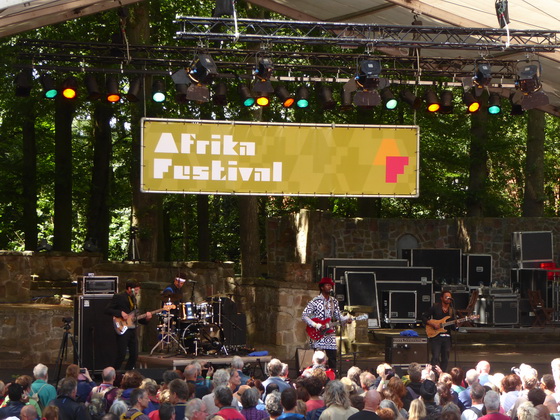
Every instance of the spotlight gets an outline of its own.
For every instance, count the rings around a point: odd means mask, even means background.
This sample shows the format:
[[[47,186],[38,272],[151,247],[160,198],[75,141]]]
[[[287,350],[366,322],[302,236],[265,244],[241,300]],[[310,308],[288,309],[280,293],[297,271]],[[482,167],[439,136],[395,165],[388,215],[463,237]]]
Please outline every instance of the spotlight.
[[[239,93],[241,97],[242,102],[244,106],[249,107],[255,104],[255,99],[250,89],[247,85],[243,84],[240,84],[238,88]]]
[[[289,108],[293,106],[295,102],[295,98],[289,93],[285,86],[281,85],[278,85],[275,89],[275,93],[276,95],[280,100],[284,108]]]
[[[453,99],[453,95],[452,91],[448,90],[444,90],[441,94],[440,99],[441,97],[441,103],[439,111],[439,113],[444,114],[452,114],[454,109]]]
[[[488,86],[490,84],[492,77],[491,70],[491,66],[487,63],[478,63],[475,70],[475,75],[473,78],[473,82],[475,86],[480,87]]]
[[[359,86],[366,90],[375,88],[379,86],[379,77],[381,73],[382,69],[380,61],[376,60],[362,60],[359,65],[358,73],[356,76],[356,81]]]
[[[106,75],[106,87],[107,93],[106,98],[108,102],[113,103],[118,103],[121,99],[121,94],[119,91],[119,84],[116,75]]]
[[[499,94],[494,92],[495,93],[491,93],[489,98],[488,105],[488,113],[492,115],[495,115],[501,113],[501,98]]]
[[[360,108],[373,108],[381,103],[381,98],[379,94],[375,89],[371,91],[357,91],[354,96],[353,101],[354,105]]]
[[[517,80],[515,82],[516,87],[524,93],[529,94],[534,92],[538,90],[542,87],[540,79],[540,63],[538,64],[527,64],[523,66],[518,68]]]
[[[336,103],[333,97],[331,88],[321,83],[317,88],[317,96],[321,105],[323,110],[331,110],[336,107]]]
[[[192,84],[187,88],[186,95],[186,100],[195,101],[193,102],[202,103],[209,102],[210,98],[210,91],[208,86],[200,85],[196,84]]]
[[[216,0],[216,6],[213,12],[213,17],[233,16],[234,12],[234,3],[233,5],[234,0]]]
[[[389,88],[384,88],[381,92],[381,97],[383,101],[385,108],[389,110],[393,110],[397,107],[398,103],[398,102]]]
[[[126,99],[130,102],[138,102],[140,99],[140,91],[142,84],[142,77],[138,77],[133,79],[129,79],[129,87],[128,91],[125,95]]]
[[[432,113],[437,112],[440,108],[440,103],[436,93],[431,89],[428,89],[425,94],[426,107],[427,111],[432,112]]]
[[[55,86],[54,80],[50,74],[43,74],[40,78],[41,83],[43,88],[43,94],[45,98],[52,99],[56,97],[58,93],[58,91]]]
[[[165,101],[166,97],[165,92],[165,85],[162,79],[154,79],[152,86],[152,100],[157,103],[161,103]]]
[[[480,108],[480,102],[476,100],[472,93],[471,93],[467,91],[463,95],[463,101],[467,107],[468,112],[471,113],[477,112]]]
[[[188,102],[187,101],[188,86],[192,84],[192,82],[187,73],[187,70],[183,69],[179,69],[174,73],[171,76],[176,88],[175,101],[181,104]]]
[[[15,95],[19,97],[26,97],[30,96],[31,91],[32,87],[32,69],[24,69],[15,77]]]
[[[101,98],[101,94],[99,89],[97,80],[96,76],[92,73],[87,73],[85,76],[85,84],[88,95],[87,98],[88,100],[93,101],[97,100]]]
[[[260,58],[258,62],[257,67],[254,72],[254,75],[262,81],[266,81],[270,79],[274,70],[273,61],[269,58]]]
[[[352,109],[353,108],[352,95],[352,91],[343,88],[342,86],[341,93],[341,102],[340,109],[344,111],[347,111]]]
[[[227,86],[225,83],[221,82],[216,85],[212,99],[213,99],[213,103],[220,106],[223,106],[227,105]]]
[[[401,97],[405,103],[407,103],[412,109],[417,110],[421,107],[422,103],[422,100],[411,92],[410,90],[406,89],[405,90],[401,92]]]
[[[263,107],[265,107],[270,105],[270,94],[267,92],[257,92],[257,95],[255,100],[257,105]]]
[[[190,70],[188,75],[191,80],[196,83],[200,84],[209,85],[218,74],[217,67],[212,57],[208,54],[199,54],[197,59]]]
[[[296,106],[299,108],[307,108],[309,105],[309,93],[307,87],[303,86],[301,86],[297,89],[296,94]]]
[[[70,76],[63,81],[62,86],[62,95],[67,99],[75,99],[77,95],[77,89],[78,85],[77,81],[74,77]]]

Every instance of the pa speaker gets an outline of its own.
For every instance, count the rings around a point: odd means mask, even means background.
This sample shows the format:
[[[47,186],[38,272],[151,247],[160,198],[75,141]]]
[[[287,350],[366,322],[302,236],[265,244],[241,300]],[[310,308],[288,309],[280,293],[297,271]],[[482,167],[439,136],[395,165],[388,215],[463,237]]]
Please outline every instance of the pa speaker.
[[[428,362],[428,345],[427,338],[423,337],[396,337],[388,336],[386,339],[385,361],[391,365],[398,364],[408,364],[415,362],[422,364]]]
[[[306,368],[312,365],[312,358],[315,351],[316,350],[310,349],[304,349],[298,348],[296,351],[296,358],[297,368],[299,372],[303,371]]]
[[[81,360],[81,366],[87,368],[91,371],[101,371],[106,367],[113,366],[116,358],[117,352],[116,334],[113,328],[113,324],[112,317],[104,313],[106,307],[111,300],[113,295],[88,295],[78,296],[75,303],[75,333],[77,337],[77,344],[78,350]]]

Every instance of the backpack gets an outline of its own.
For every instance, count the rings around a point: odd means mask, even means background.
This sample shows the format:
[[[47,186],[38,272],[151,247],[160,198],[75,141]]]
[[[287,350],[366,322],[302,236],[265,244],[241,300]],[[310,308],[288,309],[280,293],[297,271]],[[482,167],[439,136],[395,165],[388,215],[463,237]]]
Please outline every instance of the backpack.
[[[127,415],[128,411],[122,414],[121,413],[120,420],[133,420],[142,415],[143,413],[140,411],[138,411],[129,416]]]
[[[41,402],[39,396],[40,391],[47,385],[49,385],[46,383],[42,385],[37,392],[33,393],[33,395],[29,395],[28,397],[31,401],[32,400],[36,401],[41,411],[44,410],[45,407],[44,406]]]
[[[469,409],[474,412],[477,416],[477,418],[479,418],[483,416],[483,412],[479,409],[475,407],[471,406]]]

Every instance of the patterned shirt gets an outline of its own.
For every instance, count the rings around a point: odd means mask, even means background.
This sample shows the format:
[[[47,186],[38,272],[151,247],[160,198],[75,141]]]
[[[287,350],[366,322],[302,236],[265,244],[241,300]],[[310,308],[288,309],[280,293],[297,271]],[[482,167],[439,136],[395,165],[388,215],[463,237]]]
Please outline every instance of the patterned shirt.
[[[328,320],[345,322],[348,318],[341,315],[338,302],[334,297],[330,297],[327,299],[321,294],[311,300],[307,305],[302,314],[302,320],[306,322],[309,326],[312,326],[312,318],[318,318],[322,321]],[[330,334],[326,334],[317,340],[310,339],[310,346],[315,349],[330,350],[336,350],[336,336],[334,332]]]

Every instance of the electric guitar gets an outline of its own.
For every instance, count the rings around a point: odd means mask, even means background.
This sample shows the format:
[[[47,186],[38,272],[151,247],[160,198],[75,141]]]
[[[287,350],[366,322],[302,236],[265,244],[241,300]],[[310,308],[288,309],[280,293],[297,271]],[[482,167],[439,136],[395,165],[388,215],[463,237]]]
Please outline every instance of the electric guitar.
[[[335,327],[342,323],[338,321],[331,322],[331,317],[324,320],[317,318],[312,318],[312,322],[313,321],[320,324],[326,327],[318,330],[308,325],[306,328],[307,335],[314,341],[320,340],[323,336],[333,333]],[[364,314],[352,319],[358,321],[368,319],[368,314]]]
[[[138,320],[146,318],[147,314],[137,315],[136,309],[128,314],[128,316],[126,320],[120,317],[113,316],[113,326],[115,331],[118,335],[122,335]],[[159,309],[153,311],[149,311],[153,314],[156,314],[160,312],[173,309],[177,307],[174,305],[166,305]]]
[[[436,336],[441,333],[447,333],[447,330],[445,330],[445,327],[452,325],[466,322],[477,319],[481,316],[478,315],[473,315],[451,321],[447,321],[451,316],[447,316],[439,320],[434,320],[439,323],[440,327],[437,329],[427,323],[426,327],[426,333],[429,338],[432,338]]]

